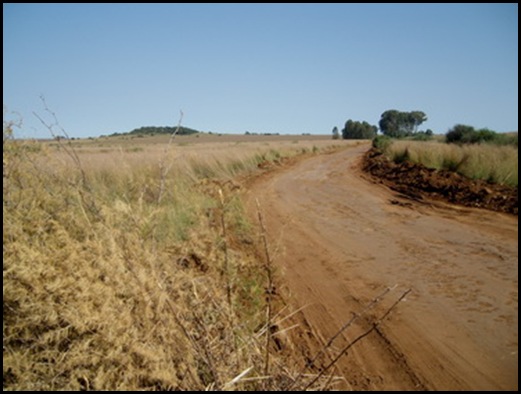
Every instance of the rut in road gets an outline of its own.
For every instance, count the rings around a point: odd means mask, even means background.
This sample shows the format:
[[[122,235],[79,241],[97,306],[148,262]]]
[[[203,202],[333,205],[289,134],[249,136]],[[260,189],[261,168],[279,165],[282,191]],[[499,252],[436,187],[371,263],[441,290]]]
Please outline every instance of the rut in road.
[[[386,321],[340,359],[335,372],[346,378],[341,388],[381,390],[433,389],[438,390],[517,390],[518,284],[518,220],[514,216],[483,210],[409,200],[374,182],[360,171],[360,160],[369,145],[361,145],[330,154],[312,157],[258,179],[250,188],[246,197],[253,218],[255,214],[255,199],[259,199],[272,245],[276,245],[278,250],[274,258],[282,281],[290,291],[295,309],[303,307],[300,317],[300,333],[291,336],[292,347],[307,353],[319,350],[338,330],[354,313],[358,313],[378,294],[388,287],[395,288],[395,295],[410,288],[411,292]],[[388,307],[392,300],[388,297],[342,334],[336,350],[351,341]]]

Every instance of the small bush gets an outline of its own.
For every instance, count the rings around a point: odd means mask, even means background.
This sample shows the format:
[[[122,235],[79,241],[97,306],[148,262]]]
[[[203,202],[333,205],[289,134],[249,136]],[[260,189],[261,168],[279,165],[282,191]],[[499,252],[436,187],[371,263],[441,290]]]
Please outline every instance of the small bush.
[[[517,133],[513,134],[500,134],[486,128],[476,130],[471,126],[458,124],[446,133],[446,143],[470,144],[491,143],[499,145],[509,145],[518,146],[517,139]]]
[[[372,145],[373,147],[381,150],[384,151],[389,147],[392,141],[390,137],[382,135],[377,135],[372,141]]]
[[[433,132],[429,133],[430,130],[426,131],[428,132],[419,132],[413,135],[412,140],[417,141],[428,141],[432,139],[432,133]]]

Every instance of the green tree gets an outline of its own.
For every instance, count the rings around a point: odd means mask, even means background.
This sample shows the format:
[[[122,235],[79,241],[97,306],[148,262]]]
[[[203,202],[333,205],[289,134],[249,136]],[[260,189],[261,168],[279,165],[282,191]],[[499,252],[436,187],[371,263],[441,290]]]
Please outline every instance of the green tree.
[[[381,118],[379,124],[380,129],[384,135],[391,137],[400,137],[400,122],[401,124],[400,116],[400,112],[396,110],[388,110],[381,114]]]
[[[370,124],[365,121],[361,122],[349,119],[345,124],[345,126],[342,131],[342,135],[343,139],[371,139],[375,137],[378,129],[376,126]]]
[[[340,138],[339,132],[337,127],[335,126],[332,131],[333,139],[336,140]]]
[[[379,127],[383,134],[390,137],[401,138],[416,134],[418,131],[418,126],[427,120],[427,117],[425,113],[421,111],[401,112],[402,111],[392,110],[388,110],[383,113],[379,122]]]
[[[414,134],[418,132],[418,126],[420,125],[427,120],[427,117],[425,113],[421,111],[412,111],[408,113],[407,114],[407,128],[412,129],[409,133]]]

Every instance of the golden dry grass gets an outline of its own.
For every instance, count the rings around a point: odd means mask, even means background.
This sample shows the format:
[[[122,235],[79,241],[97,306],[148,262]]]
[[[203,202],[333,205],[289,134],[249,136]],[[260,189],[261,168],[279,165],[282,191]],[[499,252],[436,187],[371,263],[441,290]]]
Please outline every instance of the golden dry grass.
[[[227,142],[208,144],[177,143],[167,154],[166,193],[158,204],[161,176],[158,162],[164,153],[165,143],[122,145],[116,141],[73,141],[81,165],[75,164],[69,155],[71,146],[60,147],[49,143],[27,143],[6,139],[4,129],[3,225],[3,385],[8,390],[71,390],[248,389],[277,388],[276,383],[266,387],[266,380],[242,380],[231,385],[233,378],[249,368],[248,377],[260,376],[263,370],[262,344],[258,334],[264,323],[264,274],[254,256],[240,245],[252,243],[256,230],[245,218],[236,191],[241,189],[236,177],[257,171],[259,163],[279,161],[281,157],[327,149],[334,141]],[[226,289],[231,288],[232,303],[227,302]],[[223,238],[223,221],[227,231]],[[218,199],[220,189],[224,200]]]
[[[394,160],[399,157],[403,157],[406,151],[408,158],[414,162],[420,163],[430,168],[451,170],[473,179],[481,179],[496,183],[518,186],[518,148],[509,145],[501,146],[489,144],[459,145],[436,142],[404,141],[396,140],[385,150],[389,157]]]

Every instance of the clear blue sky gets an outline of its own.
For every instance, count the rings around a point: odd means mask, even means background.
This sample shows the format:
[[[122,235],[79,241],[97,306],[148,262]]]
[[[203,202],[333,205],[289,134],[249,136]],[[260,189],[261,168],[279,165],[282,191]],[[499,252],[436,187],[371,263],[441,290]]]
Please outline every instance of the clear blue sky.
[[[8,110],[19,112],[23,118],[22,137],[50,137],[31,112],[44,113],[39,97],[42,93],[70,137],[83,137],[129,131],[140,126],[177,125],[180,109],[184,112],[183,125],[205,131],[225,133],[264,132],[297,133],[330,133],[334,126],[342,128],[347,119],[364,120],[377,125],[381,114],[388,109],[425,111],[429,119],[420,128],[442,133],[459,123],[501,131],[518,131],[518,4],[436,4],[432,5],[384,4],[57,4],[3,4],[3,101]]]

